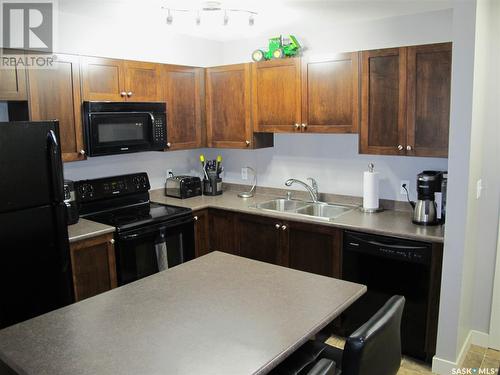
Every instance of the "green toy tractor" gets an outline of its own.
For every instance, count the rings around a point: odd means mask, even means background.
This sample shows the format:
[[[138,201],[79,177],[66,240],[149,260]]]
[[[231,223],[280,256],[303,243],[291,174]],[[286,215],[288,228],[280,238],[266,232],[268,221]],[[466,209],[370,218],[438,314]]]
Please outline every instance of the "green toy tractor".
[[[285,39],[281,34],[280,36],[269,39],[268,52],[260,49],[255,50],[252,54],[252,59],[256,62],[273,59],[279,59],[285,57],[292,57],[298,54],[301,47],[297,40],[293,35],[289,35],[289,39]]]

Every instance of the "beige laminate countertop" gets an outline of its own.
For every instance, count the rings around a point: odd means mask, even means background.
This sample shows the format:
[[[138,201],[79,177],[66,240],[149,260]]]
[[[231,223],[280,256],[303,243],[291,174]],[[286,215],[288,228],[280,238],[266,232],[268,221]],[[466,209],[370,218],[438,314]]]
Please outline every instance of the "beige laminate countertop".
[[[236,191],[229,190],[218,196],[201,196],[184,199],[171,198],[164,195],[164,189],[150,190],[150,200],[153,202],[191,208],[194,211],[209,208],[215,208],[238,212],[274,217],[288,220],[315,223],[353,230],[430,242],[442,243],[444,238],[444,226],[440,225],[434,226],[421,226],[411,223],[411,212],[388,210],[378,213],[367,214],[355,209],[331,221],[305,217],[284,213],[266,211],[250,207],[256,204],[279,197],[275,195],[257,194],[252,198],[243,199],[238,197]]]
[[[78,223],[68,226],[68,230],[69,240],[70,243],[75,242],[86,239],[99,236],[104,234],[111,233],[115,231],[115,227],[99,223],[82,218],[80,218]]]
[[[212,253],[107,292],[7,328],[0,331],[0,373],[2,361],[19,374],[32,375],[142,374],[147,375],[172,374],[205,374],[209,375],[242,374],[265,374],[340,314],[366,291],[366,286],[256,261],[219,252]]]

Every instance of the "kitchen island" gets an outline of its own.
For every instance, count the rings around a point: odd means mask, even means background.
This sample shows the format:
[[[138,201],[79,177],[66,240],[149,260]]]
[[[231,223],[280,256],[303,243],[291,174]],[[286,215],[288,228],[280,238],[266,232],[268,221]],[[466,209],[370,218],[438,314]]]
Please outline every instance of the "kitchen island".
[[[47,375],[69,374],[263,374],[268,372],[308,339],[334,319],[366,291],[366,286],[255,261],[219,252],[215,252],[138,281],[5,329],[0,332],[0,361],[15,373]]]

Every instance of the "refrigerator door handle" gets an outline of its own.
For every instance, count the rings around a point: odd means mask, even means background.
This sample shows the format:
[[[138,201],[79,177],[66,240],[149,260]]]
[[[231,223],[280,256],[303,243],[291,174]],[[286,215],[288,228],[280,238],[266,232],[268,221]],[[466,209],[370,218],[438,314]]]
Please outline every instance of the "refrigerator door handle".
[[[51,171],[52,177],[53,200],[57,202],[64,202],[64,196],[63,187],[64,181],[62,169],[62,164],[60,160],[59,144],[55,133],[53,130],[49,130],[47,134],[47,139],[49,155],[49,163]]]

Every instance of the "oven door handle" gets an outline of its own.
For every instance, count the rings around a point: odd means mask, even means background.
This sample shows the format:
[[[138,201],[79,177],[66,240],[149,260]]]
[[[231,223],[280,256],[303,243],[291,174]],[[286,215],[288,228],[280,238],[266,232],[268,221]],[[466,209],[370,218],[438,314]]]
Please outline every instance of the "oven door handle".
[[[194,222],[194,217],[188,217],[186,218],[182,218],[182,220],[175,220],[171,222],[161,223],[152,227],[151,226],[140,229],[133,230],[123,233],[118,234],[119,239],[124,240],[130,240],[138,238],[144,235],[150,234],[152,233],[170,229],[175,228],[182,225],[187,224]]]

